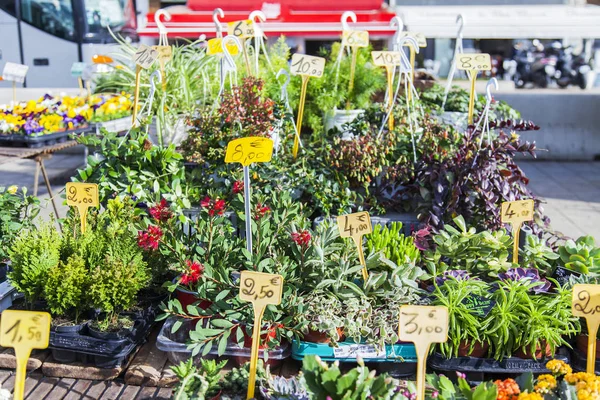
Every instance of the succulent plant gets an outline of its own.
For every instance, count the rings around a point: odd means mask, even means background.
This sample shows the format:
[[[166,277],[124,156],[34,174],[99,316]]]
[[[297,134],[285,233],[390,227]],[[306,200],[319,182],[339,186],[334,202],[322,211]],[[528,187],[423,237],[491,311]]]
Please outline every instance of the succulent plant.
[[[297,377],[286,378],[279,376],[274,376],[269,374],[267,378],[261,382],[260,391],[261,395],[267,400],[309,400],[310,398],[306,389],[302,382],[302,380]]]
[[[443,275],[441,276],[436,277],[436,284],[439,286],[443,285],[445,281],[446,281],[451,278],[453,278],[457,280],[468,280],[472,278],[470,276],[467,270],[450,270],[448,271],[444,271]]]
[[[516,281],[527,280],[531,283],[538,283],[537,285],[533,286],[531,290],[536,293],[548,292],[551,285],[549,281],[540,277],[538,270],[534,268],[513,268],[504,273],[499,274],[498,278],[502,280],[509,280]]]
[[[564,245],[559,247],[558,251],[560,256],[560,259],[566,268],[578,272],[586,274],[591,273],[600,273],[600,248],[596,246],[595,240],[591,235],[579,237],[576,241],[568,240]]]

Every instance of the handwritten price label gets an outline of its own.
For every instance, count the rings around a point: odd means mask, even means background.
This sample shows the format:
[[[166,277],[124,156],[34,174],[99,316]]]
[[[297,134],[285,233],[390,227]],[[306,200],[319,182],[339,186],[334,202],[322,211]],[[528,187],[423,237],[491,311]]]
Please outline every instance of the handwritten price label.
[[[210,55],[223,54],[222,43],[223,38],[214,38],[209,40],[208,39],[207,48],[207,54]],[[234,56],[239,53],[239,49],[235,43],[228,41],[230,42],[226,42],[226,47],[230,55]]]
[[[67,205],[72,206],[78,206],[83,205],[89,207],[97,207],[99,204],[98,184],[75,182],[69,182],[66,184],[67,198]]]
[[[6,62],[3,70],[2,75],[3,80],[9,81],[13,81],[19,83],[23,83],[29,67],[26,65],[9,62]]]
[[[441,343],[447,341],[448,323],[448,311],[446,307],[434,306],[412,306],[409,305],[400,307],[400,315],[399,336],[400,340],[414,342]]]
[[[291,73],[294,75],[301,75],[315,77],[322,77],[325,65],[325,58],[296,53],[292,56],[291,65]]]
[[[504,223],[519,224],[523,222],[533,220],[534,212],[534,201],[531,199],[527,200],[523,200],[507,202],[503,202],[501,206],[501,221]]]
[[[422,48],[427,47],[427,43],[426,38],[424,34],[420,32],[414,32],[402,31],[404,32],[400,32],[400,37],[402,37],[409,36],[414,38],[417,42],[418,46]],[[405,46],[409,46],[409,44],[405,42]]]
[[[258,303],[266,305],[271,304],[276,305],[281,303],[283,283],[283,276],[276,274],[271,274],[249,271],[242,271],[240,278],[240,288],[239,295],[240,299],[246,301],[254,303]]]
[[[371,51],[373,61],[376,66],[397,66],[401,64],[401,56],[400,52],[394,51]]]
[[[154,62],[158,59],[159,55],[158,51],[152,48],[142,44],[139,47],[135,53],[133,59],[136,64],[145,69],[150,68]]]
[[[252,163],[261,162],[266,162],[271,161],[273,149],[273,142],[271,139],[262,137],[247,137],[233,140],[228,144],[226,152],[225,161],[227,163],[240,162],[243,166],[247,166]]]
[[[51,318],[49,313],[43,312],[38,312],[11,310],[5,310],[2,314],[0,321],[0,346],[5,347],[11,347],[15,348],[20,347],[27,349],[43,349],[48,347],[49,341],[50,324]]]
[[[363,31],[345,30],[342,34],[342,44],[346,46],[357,47],[368,47],[369,43],[369,31]]]
[[[337,220],[340,237],[344,238],[349,237],[360,237],[365,234],[368,234],[372,232],[372,227],[369,212],[359,212],[357,213],[349,214],[337,217]]]
[[[596,352],[596,347],[597,343],[596,339],[599,325],[600,325],[600,285],[584,284],[578,284],[573,286],[572,303],[572,314],[575,316],[584,317],[587,323],[588,333],[587,373],[595,374]]]
[[[228,23],[227,28],[228,26],[228,34],[242,38],[254,37],[255,33],[254,24],[252,20],[242,20],[240,21],[236,21]]]
[[[462,70],[473,70],[478,71],[487,70],[491,70],[491,58],[489,54],[480,53],[476,54],[465,54],[463,53],[458,55],[457,69]]]
[[[87,65],[86,63],[80,62],[76,62],[72,64],[71,71],[71,76],[75,78],[79,78],[82,77],[84,71]]]
[[[170,60],[172,57],[172,48],[171,46],[159,45],[154,45],[156,46],[152,46],[152,49],[158,52],[158,58],[161,62],[165,62]]]

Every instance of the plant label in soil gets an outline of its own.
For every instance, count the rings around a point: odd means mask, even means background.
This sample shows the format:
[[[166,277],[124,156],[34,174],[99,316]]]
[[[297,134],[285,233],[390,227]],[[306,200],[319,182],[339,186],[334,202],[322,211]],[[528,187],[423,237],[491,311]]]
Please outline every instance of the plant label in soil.
[[[172,57],[172,47],[170,46],[160,45],[156,45],[151,47],[158,52],[158,58],[162,63],[169,61]]]
[[[244,167],[256,162],[268,162],[272,159],[273,146],[273,142],[270,138],[260,137],[247,137],[233,140],[228,143],[225,159],[225,163],[241,163]]]
[[[137,65],[144,69],[150,68],[153,64],[159,57],[159,52],[156,50],[148,46],[141,44],[135,53],[133,59],[136,64]]]
[[[324,69],[325,65],[325,58],[296,53],[292,55],[291,66],[291,73],[294,75],[299,75],[312,77],[316,77],[320,78],[323,74]]]
[[[354,241],[357,247],[360,262],[363,267],[362,274],[365,281],[368,279],[368,273],[364,256],[362,239],[363,235],[372,233],[372,227],[369,213],[365,211],[344,215],[337,217],[337,221],[340,237],[345,238],[351,237]]]
[[[427,47],[427,43],[426,38],[424,34],[420,32],[416,32],[402,31],[403,32],[399,32],[400,37],[409,36],[415,38],[419,47],[423,48]],[[405,46],[409,46],[408,42],[407,44],[406,42]]]
[[[247,399],[254,398],[256,378],[256,371],[260,338],[260,328],[265,309],[269,305],[277,305],[281,303],[283,287],[283,277],[278,274],[270,274],[251,271],[242,271],[240,277],[240,287],[239,296],[241,300],[247,301],[253,303],[254,315],[254,321],[248,385]]]
[[[342,34],[342,43],[344,46],[355,47],[368,47],[369,43],[369,33],[370,32],[366,31],[344,30]]]
[[[207,54],[210,55],[223,54],[222,43],[223,38],[214,38],[207,41]],[[226,47],[230,55],[234,56],[239,53],[239,49],[236,44],[231,42],[227,42]]]
[[[18,83],[23,83],[29,67],[26,65],[9,62],[6,62],[3,70],[2,75],[3,80],[8,81],[12,81]]]
[[[587,323],[588,331],[587,373],[595,374],[596,348],[598,327],[600,323],[600,285],[586,284],[578,284],[573,286],[572,311],[573,315],[585,318]]]
[[[397,66],[401,64],[401,57],[400,52],[396,51],[371,51],[373,62],[376,66]]]
[[[491,58],[489,54],[482,53],[472,54],[468,54],[462,53],[457,55],[457,68],[460,70],[476,71],[491,70]]]
[[[442,343],[447,340],[449,316],[447,307],[439,306],[419,306],[405,305],[400,307],[399,328],[399,339],[403,341],[413,342],[415,346],[418,359],[417,372],[417,400],[425,400],[425,377],[426,361],[429,350],[432,343]]]
[[[466,308],[479,317],[485,318],[490,312],[497,302],[492,299],[485,298],[481,296],[473,295],[466,298],[461,303],[466,306]]]
[[[255,33],[253,20],[241,20],[228,23],[227,27],[228,29],[228,35],[236,36],[242,38],[247,38],[254,37]]]
[[[86,63],[80,62],[75,62],[72,64],[71,71],[71,76],[74,78],[81,78],[86,67]]]
[[[2,314],[0,321],[0,346],[14,348],[17,364],[14,393],[14,400],[23,399],[27,362],[32,349],[44,349],[48,347],[49,342],[51,317],[49,313],[45,312],[38,312],[14,310],[5,310]]]
[[[556,279],[559,284],[564,285],[568,283],[570,279],[571,276],[578,277],[582,276],[581,275],[580,273],[573,271],[563,267],[557,267],[554,272],[552,276],[555,280]]]
[[[67,205],[74,207],[77,207],[81,222],[81,230],[83,234],[86,229],[86,220],[87,212],[89,207],[99,207],[99,198],[98,185],[94,183],[74,182],[68,182],[66,185],[66,193]]]
[[[534,210],[534,201],[531,199],[527,200],[521,200],[517,201],[503,202],[501,206],[501,223],[509,223],[512,225],[513,237],[513,263],[518,263],[518,249],[521,226],[524,222],[533,220]]]

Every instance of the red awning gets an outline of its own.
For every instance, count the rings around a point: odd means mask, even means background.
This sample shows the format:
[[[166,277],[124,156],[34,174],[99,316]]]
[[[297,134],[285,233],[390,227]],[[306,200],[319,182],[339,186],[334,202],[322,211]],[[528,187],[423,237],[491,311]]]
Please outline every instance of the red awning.
[[[331,2],[311,0],[293,0],[280,3],[263,3],[256,9],[253,0],[235,0],[227,3],[227,9],[223,8],[226,16],[221,19],[223,32],[227,33],[227,22],[247,19],[250,12],[257,9],[263,11],[268,20],[259,25],[267,36],[295,36],[327,38],[339,38],[342,30],[340,20],[343,13],[348,10],[354,11],[357,17],[357,23],[348,22],[352,30],[367,30],[373,39],[384,38],[392,35],[396,31],[388,25],[395,14],[387,10],[379,0],[374,5],[373,0],[352,0],[343,4],[344,9],[337,9],[336,5]],[[171,37],[197,38],[203,33],[209,38],[214,37],[216,29],[212,17],[213,9],[202,9],[201,3],[206,1],[191,1],[187,2],[190,8],[180,7],[167,8],[171,15],[171,20],[163,22]],[[148,14],[146,27],[138,29],[139,36],[158,37],[159,33],[153,14]],[[239,7],[238,12],[233,7]]]

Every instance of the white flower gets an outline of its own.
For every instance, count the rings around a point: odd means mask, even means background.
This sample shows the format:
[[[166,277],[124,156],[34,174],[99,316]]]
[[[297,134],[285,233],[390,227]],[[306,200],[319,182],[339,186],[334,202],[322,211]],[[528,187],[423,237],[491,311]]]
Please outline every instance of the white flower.
[[[10,400],[12,399],[12,395],[9,390],[5,389],[0,389],[0,400]]]

